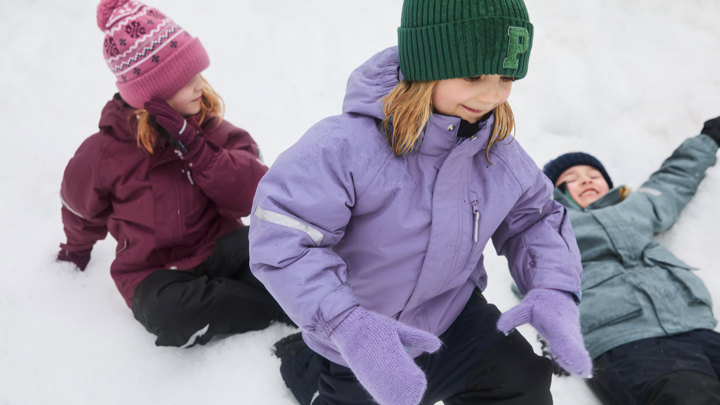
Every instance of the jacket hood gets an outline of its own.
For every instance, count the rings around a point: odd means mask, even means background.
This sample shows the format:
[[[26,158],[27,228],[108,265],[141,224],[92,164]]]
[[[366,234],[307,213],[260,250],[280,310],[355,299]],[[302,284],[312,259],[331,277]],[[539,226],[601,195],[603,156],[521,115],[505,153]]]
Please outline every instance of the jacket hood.
[[[99,123],[99,129],[103,132],[123,142],[135,142],[137,130],[137,126],[134,124],[138,121],[133,119],[135,109],[130,106],[121,99],[118,93],[111,100],[107,102],[102,111]]]
[[[385,118],[382,108],[382,100],[402,79],[399,65],[398,48],[394,46],[377,53],[351,73],[347,83],[345,96],[342,111],[344,113],[358,114],[372,117],[381,120]]]

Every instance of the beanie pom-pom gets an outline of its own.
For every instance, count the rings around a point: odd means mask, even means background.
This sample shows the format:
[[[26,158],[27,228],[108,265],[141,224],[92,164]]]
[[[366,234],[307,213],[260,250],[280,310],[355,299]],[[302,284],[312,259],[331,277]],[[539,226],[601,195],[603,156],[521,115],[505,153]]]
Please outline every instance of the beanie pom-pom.
[[[100,29],[105,30],[108,22],[114,10],[118,7],[123,5],[129,1],[127,0],[102,0],[99,4],[97,8],[97,23]]]

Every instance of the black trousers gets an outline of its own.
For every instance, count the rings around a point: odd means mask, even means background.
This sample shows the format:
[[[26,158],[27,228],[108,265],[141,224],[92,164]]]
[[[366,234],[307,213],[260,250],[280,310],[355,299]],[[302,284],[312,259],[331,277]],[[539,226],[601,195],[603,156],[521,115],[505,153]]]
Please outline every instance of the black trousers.
[[[244,227],[228,233],[217,240],[212,255],[203,263],[191,270],[177,270],[161,269],[151,274],[137,286],[133,297],[132,308],[134,316],[150,332],[157,336],[156,346],[168,346],[189,347],[196,344],[206,344],[213,336],[232,334],[265,328],[274,320],[290,322],[280,307],[264,287],[251,273],[249,267],[248,227]]]
[[[691,332],[658,338],[644,339],[619,346],[597,357],[594,361],[594,376],[588,383],[591,389],[604,404],[623,405],[649,404],[656,405],[676,405],[684,404],[701,405],[720,404],[720,333],[709,330],[696,330]]]
[[[484,404],[525,405],[542,405],[553,404],[550,390],[551,378],[551,362],[547,359],[536,355],[528,342],[516,331],[506,336],[497,330],[496,325],[500,312],[494,305],[488,303],[480,293],[476,292],[450,328],[440,337],[444,344],[438,352],[432,354],[426,353],[416,358],[416,362],[426,374],[429,386],[421,404],[430,405],[440,401],[447,405]],[[318,395],[312,405],[367,405],[375,403],[356,379],[350,369],[331,362],[317,355],[320,370]]]

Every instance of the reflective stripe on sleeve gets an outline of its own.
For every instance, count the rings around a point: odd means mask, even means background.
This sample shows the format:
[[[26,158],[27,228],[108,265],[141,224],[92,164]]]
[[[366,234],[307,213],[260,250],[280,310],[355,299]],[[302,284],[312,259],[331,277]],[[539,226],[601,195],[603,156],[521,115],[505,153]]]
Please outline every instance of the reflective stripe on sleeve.
[[[61,201],[63,206],[72,213],[77,216],[84,219],[84,218],[80,213],[75,210],[61,197]]]
[[[655,189],[647,187],[642,187],[637,190],[637,191],[652,195],[653,196],[657,197],[662,195],[662,192],[659,191]]]
[[[296,219],[289,216],[266,210],[258,206],[255,209],[254,215],[260,219],[268,222],[287,227],[301,231],[308,235],[317,246],[323,241],[323,234],[318,230]]]

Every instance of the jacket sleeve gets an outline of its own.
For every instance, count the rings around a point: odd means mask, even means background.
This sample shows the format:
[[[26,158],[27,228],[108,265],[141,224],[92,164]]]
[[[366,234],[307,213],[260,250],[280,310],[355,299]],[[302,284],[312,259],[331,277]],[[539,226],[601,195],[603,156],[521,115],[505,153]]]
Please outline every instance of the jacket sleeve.
[[[630,195],[620,207],[645,214],[651,218],[654,233],[662,233],[671,227],[677,220],[681,212],[694,196],[709,167],[715,165],[718,146],[709,136],[701,134],[685,140],[674,151],[638,190]]]
[[[348,169],[351,148],[339,141],[305,136],[295,145],[281,155],[260,183],[254,202],[249,235],[251,256],[250,266],[253,273],[264,284],[290,317],[306,331],[326,339],[333,327],[332,320],[358,303],[348,283],[348,269],[344,260],[335,253],[334,247],[343,237],[350,218],[356,195],[356,178],[363,174]]]
[[[107,233],[107,219],[111,212],[110,192],[108,187],[104,186],[100,175],[101,145],[101,139],[96,135],[87,139],[78,149],[66,167],[61,185],[60,195],[62,203],[61,214],[67,243],[60,246],[70,252],[91,249],[98,240],[104,239]]]
[[[245,131],[232,125],[225,120],[216,128],[210,129],[201,155],[192,165],[191,170],[194,181],[203,191],[218,207],[221,215],[231,218],[238,219],[250,215],[253,197],[259,181],[266,172],[267,168],[260,159],[257,145],[251,136]],[[211,122],[208,126],[215,125]]]
[[[523,295],[533,288],[549,288],[569,292],[580,298],[580,283],[582,275],[582,268],[580,254],[566,209],[560,204],[551,200],[552,184],[527,156],[526,162],[516,161],[509,164],[524,166],[516,176],[524,190],[492,237],[493,243],[498,253],[507,257],[510,272]]]

